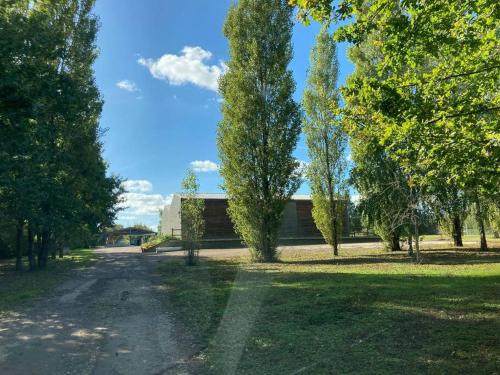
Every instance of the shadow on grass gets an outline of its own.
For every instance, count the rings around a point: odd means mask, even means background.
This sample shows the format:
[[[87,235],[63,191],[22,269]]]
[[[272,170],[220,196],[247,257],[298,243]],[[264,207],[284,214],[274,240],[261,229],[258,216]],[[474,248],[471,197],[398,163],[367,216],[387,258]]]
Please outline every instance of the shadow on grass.
[[[0,313],[6,311],[16,308],[23,304],[48,293],[55,287],[68,277],[76,269],[91,266],[97,258],[92,250],[74,250],[62,258],[50,259],[45,269],[37,269],[32,272],[28,271],[28,260],[23,257],[23,271],[20,272],[15,270],[15,259],[4,260],[0,262]]]
[[[422,251],[422,264],[454,265],[467,264],[500,263],[500,248],[491,249],[486,252],[482,252],[476,249],[463,249],[449,248],[445,249],[428,250]],[[407,256],[406,252],[398,252],[385,253],[374,255],[361,255],[353,257],[340,257],[329,259],[284,260],[280,262],[286,264],[321,265],[356,265],[386,263],[415,263],[415,255],[412,257]]]
[[[416,274],[412,265],[397,274],[364,274],[361,266],[358,273],[323,273],[314,265],[333,264],[366,264],[372,262],[400,263],[412,261],[398,258],[403,254],[386,254],[345,259],[287,262],[256,266],[225,261],[201,261],[200,266],[188,268],[175,263],[164,264],[161,270],[170,289],[177,316],[196,331],[203,346],[209,345],[205,354],[214,373],[223,373],[227,368],[236,369],[238,373],[254,373],[265,374],[288,373],[326,374],[337,373],[495,373],[500,352],[500,340],[499,297],[500,275],[483,275],[480,270],[465,274],[454,274],[454,265],[484,263],[482,253],[471,251],[461,251],[456,254],[440,250],[424,254],[431,263],[447,265],[441,274]],[[488,263],[498,262],[498,250],[489,255]],[[270,272],[281,268],[280,272]]]

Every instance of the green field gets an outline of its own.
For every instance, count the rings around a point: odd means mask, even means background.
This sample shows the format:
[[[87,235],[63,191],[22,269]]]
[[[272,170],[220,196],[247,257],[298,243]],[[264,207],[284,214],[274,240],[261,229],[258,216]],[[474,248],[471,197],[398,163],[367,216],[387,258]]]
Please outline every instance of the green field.
[[[250,264],[246,258],[203,258],[199,266],[188,268],[178,256],[163,262],[160,267],[164,283],[177,318],[195,336],[195,360],[202,365],[202,372],[223,373],[235,371],[242,374],[329,374],[440,373],[493,374],[500,368],[500,248],[483,253],[472,250],[425,250],[423,264],[415,264],[401,253],[388,253],[377,250],[356,249],[341,251],[341,256],[333,261],[327,249],[300,249],[284,251],[280,264]]]
[[[29,267],[25,258],[24,269],[23,273],[14,271],[15,263],[15,259],[0,262],[0,312],[11,310],[21,305],[29,302],[35,298],[40,297],[49,292],[69,276],[73,269],[91,265],[96,260],[96,256],[94,252],[90,250],[73,250],[61,259],[49,260],[46,269],[32,272],[27,271]]]
[[[421,236],[422,239],[427,240],[436,240],[445,241],[452,244],[452,240],[447,235],[443,234],[439,234],[429,235],[426,234]],[[475,242],[479,243],[480,239],[479,235],[477,234],[470,234],[468,235],[464,234],[461,239],[465,242]],[[489,245],[490,244],[496,244],[500,243],[500,239],[496,238],[493,235],[489,234],[486,237]]]

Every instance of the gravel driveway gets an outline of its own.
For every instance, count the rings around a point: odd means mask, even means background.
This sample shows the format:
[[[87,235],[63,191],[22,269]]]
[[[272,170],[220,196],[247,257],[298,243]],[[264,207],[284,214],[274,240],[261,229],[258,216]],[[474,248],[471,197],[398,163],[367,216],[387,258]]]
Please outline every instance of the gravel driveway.
[[[173,321],[165,311],[165,297],[157,290],[159,283],[154,271],[159,257],[140,254],[139,247],[97,249],[98,259],[94,266],[77,271],[73,276],[59,287],[47,298],[38,301],[29,309],[0,316],[0,374],[185,374],[189,373],[182,360],[184,356],[175,339],[176,333]]]

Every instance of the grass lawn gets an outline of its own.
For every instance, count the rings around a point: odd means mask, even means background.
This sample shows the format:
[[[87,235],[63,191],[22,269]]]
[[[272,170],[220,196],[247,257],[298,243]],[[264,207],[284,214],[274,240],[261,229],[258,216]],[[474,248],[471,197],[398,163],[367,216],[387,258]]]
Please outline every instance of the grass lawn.
[[[428,235],[426,234],[421,236],[424,240],[440,240],[452,243],[452,239],[448,236],[444,234],[442,234]],[[474,235],[468,234],[470,235],[463,234],[461,239],[465,242],[475,242],[479,243],[480,241],[480,236],[478,235]],[[493,245],[498,244],[500,243],[500,239],[496,238],[491,234],[487,234],[487,237],[486,235],[488,245],[492,244]]]
[[[176,315],[194,334],[199,352],[197,357],[205,369],[201,372],[252,374],[333,374],[438,373],[491,374],[500,372],[500,251],[498,247],[485,254],[472,250],[424,250],[424,264],[415,265],[401,253],[387,253],[380,250],[354,249],[343,250],[340,257],[332,260],[329,251],[324,247],[317,249],[297,248],[284,251],[279,264],[250,264],[246,258],[203,258],[197,267],[185,267],[180,257],[171,257],[160,265],[163,281]]]
[[[16,308],[23,304],[28,303],[34,298],[42,296],[50,291],[68,277],[73,269],[86,266],[92,264],[96,258],[94,252],[90,250],[73,250],[62,259],[48,260],[47,268],[43,270],[37,270],[33,272],[28,272],[28,264],[26,258],[24,266],[25,271],[21,272],[14,271],[15,263],[15,259],[0,261],[0,312],[8,311]]]

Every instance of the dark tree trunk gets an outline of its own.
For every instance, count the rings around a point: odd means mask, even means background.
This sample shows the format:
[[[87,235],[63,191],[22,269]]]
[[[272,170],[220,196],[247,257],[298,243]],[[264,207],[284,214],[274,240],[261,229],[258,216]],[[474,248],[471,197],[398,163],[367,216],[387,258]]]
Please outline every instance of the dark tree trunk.
[[[334,256],[338,256],[338,240],[337,225],[337,221],[334,217],[333,222],[333,244],[333,250]]]
[[[29,269],[30,271],[34,271],[35,267],[34,246],[34,234],[31,225],[28,225],[28,251]]]
[[[41,255],[40,268],[45,268],[47,264],[48,254],[49,256],[50,242],[50,232],[46,230],[45,229],[42,233],[41,246]]]
[[[62,244],[60,244],[58,248],[58,256],[61,260],[63,258],[64,254],[64,249]]]
[[[391,234],[390,243],[391,251],[401,251],[400,241],[400,237],[399,234],[395,233],[393,233]]]
[[[53,260],[55,260],[57,255],[58,245],[58,239],[54,236],[52,236],[50,243],[50,258]]]
[[[482,211],[480,202],[478,196],[476,196],[476,219],[478,224],[480,235],[480,251],[487,251],[488,249],[487,245],[485,229]]]
[[[275,261],[275,257],[274,250],[272,247],[271,240],[271,228],[269,216],[266,214],[263,221],[263,231],[264,237],[263,235],[262,250],[262,261],[267,262],[271,262]]]
[[[22,237],[23,229],[24,225],[22,221],[19,221],[16,227],[16,269],[17,271],[21,271],[23,267],[22,260]]]
[[[36,235],[36,243],[37,253],[38,263],[38,267],[41,268],[43,261],[42,262],[43,255],[42,236],[40,232],[39,231]]]
[[[481,220],[480,227],[480,251],[487,251],[488,249],[484,224],[483,220]]]
[[[462,234],[462,222],[458,214],[453,217],[452,228],[452,236],[453,238],[454,246],[459,247],[463,247]]]
[[[409,235],[408,240],[408,256],[413,256],[413,244],[412,237],[413,236]]]

